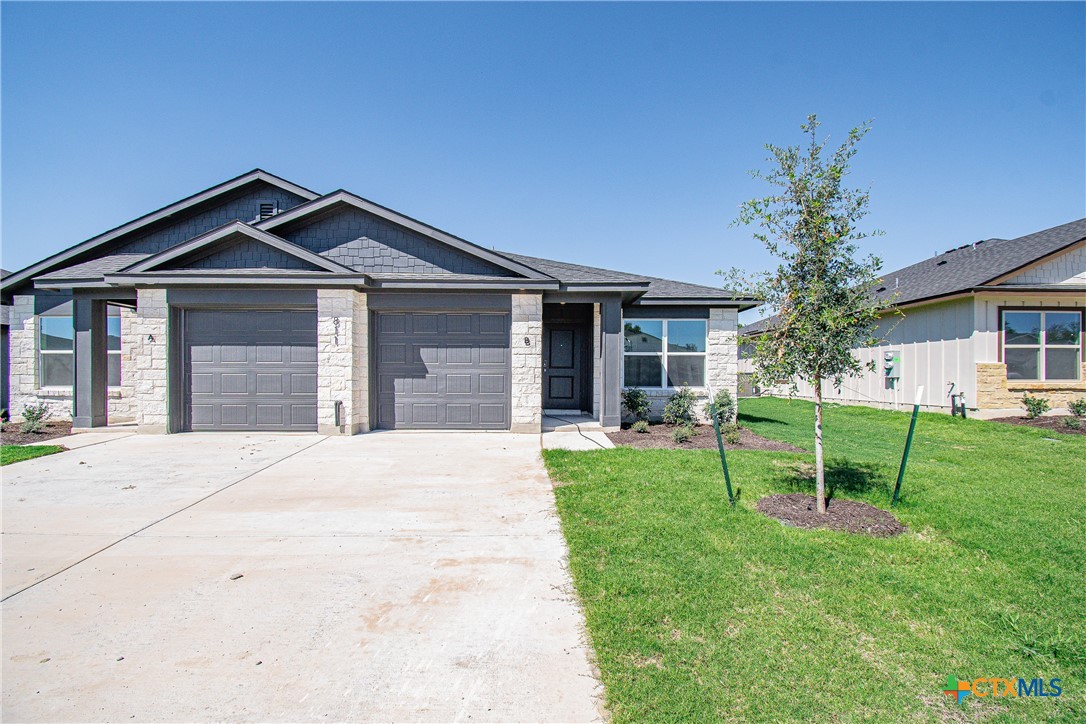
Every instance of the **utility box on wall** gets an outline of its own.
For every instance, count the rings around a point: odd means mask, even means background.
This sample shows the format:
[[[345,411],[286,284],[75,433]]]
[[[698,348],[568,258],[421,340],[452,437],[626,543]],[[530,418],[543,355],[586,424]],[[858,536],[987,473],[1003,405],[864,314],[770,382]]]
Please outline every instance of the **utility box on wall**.
[[[892,383],[901,378],[901,358],[899,350],[886,350],[883,356],[883,363],[884,377],[888,383]]]

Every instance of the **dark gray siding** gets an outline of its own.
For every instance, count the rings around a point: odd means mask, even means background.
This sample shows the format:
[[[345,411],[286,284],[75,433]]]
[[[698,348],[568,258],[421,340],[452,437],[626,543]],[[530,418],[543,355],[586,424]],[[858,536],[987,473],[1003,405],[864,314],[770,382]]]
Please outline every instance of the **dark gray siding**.
[[[368,273],[480,274],[503,277],[514,276],[511,272],[390,223],[359,209],[347,209],[315,221],[307,226],[287,230],[280,234],[289,240],[346,266]]]
[[[114,249],[111,253],[138,253],[155,254],[234,220],[253,221],[259,215],[259,203],[269,201],[277,201],[281,212],[307,201],[299,196],[270,185],[262,184],[214,208],[203,211],[172,224],[141,235]]]
[[[243,239],[202,257],[190,260],[176,267],[182,269],[258,269],[262,268],[314,270],[315,266],[297,257],[255,240],[245,237]]]

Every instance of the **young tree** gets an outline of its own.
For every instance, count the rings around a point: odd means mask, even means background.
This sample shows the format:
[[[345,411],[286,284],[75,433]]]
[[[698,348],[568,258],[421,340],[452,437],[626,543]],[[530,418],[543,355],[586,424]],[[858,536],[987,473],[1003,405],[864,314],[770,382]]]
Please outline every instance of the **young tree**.
[[[798,146],[780,147],[767,143],[772,168],[768,172],[752,171],[752,176],[773,186],[773,194],[744,203],[735,224],[758,226],[754,235],[780,263],[775,270],[748,276],[737,270],[722,273],[738,291],[763,300],[777,314],[756,342],[754,355],[755,377],[762,385],[771,385],[787,378],[795,391],[797,378],[811,384],[814,393],[815,417],[816,495],[818,513],[826,511],[822,426],[822,400],[824,380],[839,388],[844,378],[860,373],[863,368],[851,349],[877,343],[874,333],[881,313],[889,307],[891,300],[875,295],[881,261],[873,255],[860,259],[857,241],[882,232],[864,232],[856,226],[868,211],[869,193],[865,190],[847,188],[843,185],[858,144],[870,128],[869,122],[851,130],[843,144],[831,154],[826,153],[826,141],[817,139],[818,119],[812,114],[801,127],[808,138],[806,150]]]

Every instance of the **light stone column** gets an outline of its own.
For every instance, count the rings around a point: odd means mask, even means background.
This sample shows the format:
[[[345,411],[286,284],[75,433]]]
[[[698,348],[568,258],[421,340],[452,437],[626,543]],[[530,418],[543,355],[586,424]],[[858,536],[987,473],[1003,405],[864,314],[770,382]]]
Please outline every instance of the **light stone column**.
[[[72,392],[51,391],[48,395],[40,391],[37,348],[38,319],[35,314],[35,299],[33,295],[15,295],[8,313],[9,329],[9,413],[13,420],[21,420],[24,405],[44,404],[48,407],[47,419],[72,419]]]
[[[708,328],[707,351],[707,378],[714,391],[728,390],[734,400],[738,400],[738,311],[733,308],[711,308]]]
[[[133,404],[138,433],[163,434],[169,432],[168,326],[168,307],[165,289],[137,289],[137,312],[127,328],[122,327],[122,348],[130,350],[130,369],[122,372],[130,377],[133,393]]]
[[[369,431],[368,338],[368,315],[367,294],[350,289],[320,289],[317,294],[317,364],[318,370],[317,393],[317,410],[318,432],[329,435],[350,435]],[[336,402],[341,404],[340,425],[336,424]]]
[[[519,433],[537,433],[541,432],[542,403],[542,294],[521,293],[512,295],[511,318],[511,338],[512,396],[511,431]]]

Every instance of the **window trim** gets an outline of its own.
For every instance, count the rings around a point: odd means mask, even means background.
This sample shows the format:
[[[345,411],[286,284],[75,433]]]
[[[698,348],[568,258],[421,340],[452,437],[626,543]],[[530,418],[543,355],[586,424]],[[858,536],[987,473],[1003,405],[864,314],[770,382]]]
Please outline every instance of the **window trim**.
[[[35,344],[37,356],[36,389],[50,393],[65,393],[74,394],[74,382],[70,385],[45,385],[43,381],[43,374],[44,366],[41,359],[41,355],[70,355],[74,359],[75,336],[74,331],[74,314],[52,313],[53,309],[36,315],[36,325]],[[43,328],[41,318],[67,318],[71,320],[73,329],[72,350],[42,350],[41,339]],[[108,318],[113,317],[121,319],[121,307],[116,305],[107,305],[107,336],[108,334]],[[115,350],[109,350],[107,341],[107,376],[109,356],[116,355],[122,363],[123,340],[121,349]],[[107,391],[118,391],[122,389],[124,383],[122,370],[122,377],[119,385],[107,385]],[[108,313],[112,309],[118,310],[116,315]],[[118,336],[123,338],[123,334]]]
[[[700,385],[688,385],[691,389],[704,390],[708,376],[709,323],[707,319],[701,318],[661,318],[639,317],[637,318],[623,318],[622,387],[636,387],[640,389],[659,390],[678,389],[673,386],[667,384],[668,366],[668,358],[672,356],[679,357],[700,357],[704,359],[702,380]],[[625,327],[627,323],[660,322],[662,325],[661,352],[626,352],[625,347]],[[705,351],[697,352],[677,352],[668,350],[668,326],[670,322],[697,322],[703,324],[705,332],[704,341]],[[625,360],[626,356],[637,357],[657,357],[661,362],[661,376],[659,385],[628,385],[625,378]]]
[[[1086,308],[1080,307],[1021,306],[999,306],[997,310],[998,355],[999,362],[1006,365],[1006,349],[1038,349],[1038,378],[1008,380],[1009,384],[1049,383],[1054,384],[1079,382],[1083,380],[1082,365],[1086,358]],[[1041,314],[1041,337],[1038,344],[1006,344],[1005,313],[1036,312]],[[1078,313],[1080,319],[1079,344],[1050,345],[1046,344],[1047,332],[1045,322],[1045,312],[1069,314]],[[1062,349],[1078,349],[1079,355],[1076,367],[1076,377],[1068,379],[1049,379],[1044,376],[1046,358],[1045,351],[1047,347]]]

